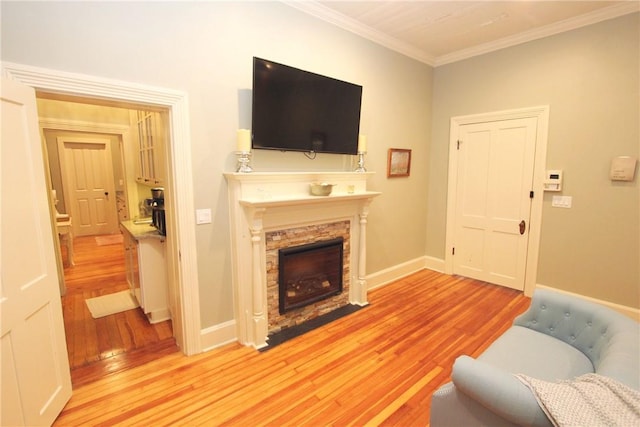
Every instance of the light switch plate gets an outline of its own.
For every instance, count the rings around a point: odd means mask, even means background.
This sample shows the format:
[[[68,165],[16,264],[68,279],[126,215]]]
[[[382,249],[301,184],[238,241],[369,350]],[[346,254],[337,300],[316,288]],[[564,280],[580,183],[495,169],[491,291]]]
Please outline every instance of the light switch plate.
[[[197,209],[196,212],[196,224],[207,224],[212,222],[212,216],[211,209]]]
[[[553,196],[552,201],[552,206],[554,207],[567,208],[571,208],[572,204],[572,197],[570,196]]]

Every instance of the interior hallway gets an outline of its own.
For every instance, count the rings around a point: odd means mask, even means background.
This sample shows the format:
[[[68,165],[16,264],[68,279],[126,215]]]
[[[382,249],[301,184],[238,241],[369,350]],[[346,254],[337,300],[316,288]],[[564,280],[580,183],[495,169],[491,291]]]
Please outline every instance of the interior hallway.
[[[178,350],[173,337],[171,321],[166,321],[151,325],[140,308],[94,319],[85,303],[85,299],[117,292],[128,289],[126,278],[124,248],[122,242],[99,246],[95,236],[74,237],[73,248],[74,266],[65,265],[64,272],[67,291],[62,300],[65,331],[73,387],[95,380],[106,374],[123,370],[136,366]],[[66,248],[61,244],[63,260],[67,260]]]

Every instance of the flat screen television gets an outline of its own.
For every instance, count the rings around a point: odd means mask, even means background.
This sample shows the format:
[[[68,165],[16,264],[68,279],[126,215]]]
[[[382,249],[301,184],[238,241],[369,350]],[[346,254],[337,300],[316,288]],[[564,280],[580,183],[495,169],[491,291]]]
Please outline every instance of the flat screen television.
[[[309,72],[267,60],[253,57],[252,127],[252,148],[288,151],[346,154],[357,155],[362,92],[362,86]]]

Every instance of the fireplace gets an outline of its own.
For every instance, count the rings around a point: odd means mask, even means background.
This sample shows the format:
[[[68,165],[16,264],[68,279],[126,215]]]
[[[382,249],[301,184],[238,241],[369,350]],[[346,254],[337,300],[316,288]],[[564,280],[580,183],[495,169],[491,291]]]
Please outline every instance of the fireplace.
[[[313,243],[280,249],[278,259],[279,271],[279,310],[280,314],[305,306],[341,293],[343,288],[343,249],[344,239],[340,237]]]
[[[269,335],[328,313],[348,304],[367,305],[366,257],[366,229],[370,203],[381,193],[368,190],[366,181],[371,172],[358,173],[354,172],[328,171],[324,172],[275,172],[229,173],[225,174],[229,187],[229,200],[231,227],[235,313],[234,325],[239,343],[260,349],[266,347]],[[279,250],[331,239],[343,237],[343,253],[342,292],[338,294],[283,314],[279,313]],[[313,182],[329,182],[335,185],[331,195],[326,197],[309,196],[309,185]]]
[[[273,230],[265,233],[265,253],[267,292],[266,298],[268,318],[268,334],[273,334],[285,329],[305,323],[317,317],[335,310],[350,303],[351,277],[351,249],[352,245],[351,230],[351,220],[341,220],[331,222],[301,225],[297,227]],[[304,263],[305,249],[322,249],[323,244],[334,241],[338,243],[333,247],[334,253],[342,248],[342,291],[337,293],[322,295],[313,303],[310,297],[307,305],[300,305],[283,313],[280,304],[280,297],[286,294],[286,287],[281,292],[280,283],[286,283],[287,279],[281,280],[281,249],[284,255],[292,255],[286,251],[292,251],[295,257],[296,250],[301,248],[303,257],[295,262]],[[328,292],[327,283],[336,285],[336,281],[318,277],[321,281],[315,285]],[[318,267],[307,264],[303,269],[307,271],[301,275],[303,280],[311,278],[309,272]],[[319,261],[318,257],[313,257],[313,261]],[[302,298],[302,295],[296,292],[296,296]],[[327,264],[321,267],[328,270]],[[339,263],[339,257],[334,259]],[[334,268],[340,266],[335,263]]]

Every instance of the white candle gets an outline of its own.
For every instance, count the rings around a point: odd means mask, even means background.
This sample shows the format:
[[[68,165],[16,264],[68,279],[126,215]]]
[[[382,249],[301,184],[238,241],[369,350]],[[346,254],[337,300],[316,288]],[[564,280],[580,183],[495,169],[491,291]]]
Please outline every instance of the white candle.
[[[246,129],[239,129],[237,132],[237,151],[249,152],[251,149],[251,134],[250,130]]]
[[[367,151],[367,137],[364,135],[360,134],[359,136],[358,143],[358,152],[366,153]]]

